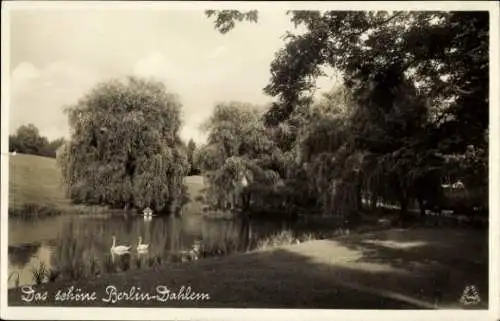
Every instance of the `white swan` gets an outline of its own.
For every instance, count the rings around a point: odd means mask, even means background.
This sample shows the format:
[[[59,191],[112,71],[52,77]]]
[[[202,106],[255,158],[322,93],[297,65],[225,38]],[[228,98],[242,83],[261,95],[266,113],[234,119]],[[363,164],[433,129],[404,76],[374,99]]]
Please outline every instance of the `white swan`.
[[[137,251],[140,252],[144,252],[148,250],[149,246],[149,244],[142,244],[142,237],[139,237],[139,241],[137,247]]]
[[[126,246],[122,245],[116,246],[116,237],[114,236],[112,236],[113,242],[111,249],[112,252],[118,254],[124,254],[129,252],[131,247],[130,246]]]

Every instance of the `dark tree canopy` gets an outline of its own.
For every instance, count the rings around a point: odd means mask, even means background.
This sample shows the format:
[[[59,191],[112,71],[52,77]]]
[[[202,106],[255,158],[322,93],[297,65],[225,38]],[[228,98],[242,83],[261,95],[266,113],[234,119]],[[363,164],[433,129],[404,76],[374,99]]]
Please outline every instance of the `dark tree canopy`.
[[[37,127],[31,123],[27,125],[23,125],[18,128],[15,134],[9,136],[9,151],[15,151],[18,153],[36,155],[55,158],[57,149],[64,143],[64,138],[61,138],[50,141],[45,136],[41,136]]]
[[[291,21],[306,32],[287,32],[285,46],[276,53],[270,67],[271,79],[263,91],[276,98],[266,114],[265,123],[274,134],[274,142],[279,148],[282,160],[295,157],[296,162],[286,162],[288,169],[277,172],[292,185],[301,186],[306,180],[315,192],[324,211],[350,215],[358,213],[365,200],[376,206],[378,200],[399,204],[404,217],[412,199],[418,202],[422,215],[426,204],[440,202],[443,182],[458,179],[468,182],[469,195],[478,194],[482,205],[487,206],[487,170],[489,106],[489,16],[488,12],[368,11],[289,11]],[[336,70],[343,78],[343,89],[332,92],[321,103],[314,102],[315,85],[317,78],[323,75],[326,68]],[[242,21],[243,14],[211,12],[229,26],[223,33],[233,28],[236,21]],[[476,173],[476,181],[470,173]]]
[[[189,171],[189,175],[198,175],[200,174],[200,170],[199,165],[196,160],[194,156],[197,151],[197,146],[193,139],[190,139],[186,147],[187,159],[190,168]]]
[[[280,101],[274,107],[281,110],[282,118],[286,117],[297,103],[301,96],[310,92],[317,77],[322,74],[323,67],[332,67],[342,72],[347,86],[356,90],[356,84],[376,81],[381,89],[392,87],[403,78],[409,79],[418,86],[418,94],[428,99],[428,105],[436,119],[436,125],[444,135],[455,136],[455,142],[449,142],[450,151],[459,149],[463,152],[468,144],[484,145],[484,131],[488,124],[488,50],[489,17],[487,12],[348,12],[333,12],[295,11],[290,13],[295,24],[305,26],[307,31],[300,35],[289,34],[286,46],[278,52],[271,66],[271,80],[265,91]],[[373,92],[384,99],[388,93]]]
[[[443,133],[457,135],[457,143],[449,148],[458,148],[457,144],[462,140],[461,149],[465,148],[462,128],[466,127],[472,129],[475,144],[483,144],[483,131],[488,125],[488,89],[489,12],[433,12],[427,11],[413,12],[359,11],[289,11],[293,24],[307,28],[300,36],[288,31],[286,36],[287,42],[284,48],[277,52],[271,66],[271,81],[264,89],[269,95],[277,97],[278,101],[269,112],[269,116],[279,122],[287,117],[293,109],[314,87],[315,80],[323,74],[323,67],[331,67],[342,72],[348,87],[357,81],[384,79],[390,81],[385,75],[396,70],[418,84],[420,94],[428,98],[438,120],[454,118],[441,126]],[[220,30],[222,25],[228,26],[220,31],[225,33],[232,29],[237,21],[241,21],[245,18],[256,22],[258,15],[252,11],[246,13],[232,10],[224,11],[209,10],[207,16],[216,16],[215,27]]]
[[[47,144],[48,142],[46,138],[40,136],[38,128],[32,124],[28,124],[19,127],[15,135],[10,137],[10,149],[19,152],[36,155],[40,154],[44,144]]]

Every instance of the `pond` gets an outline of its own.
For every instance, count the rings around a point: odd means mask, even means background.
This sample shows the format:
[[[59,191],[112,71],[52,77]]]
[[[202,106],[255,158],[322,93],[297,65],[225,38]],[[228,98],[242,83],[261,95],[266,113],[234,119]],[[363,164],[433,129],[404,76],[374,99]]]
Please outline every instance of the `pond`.
[[[36,274],[42,270],[47,271],[45,279],[57,280],[62,279],[76,280],[91,277],[98,277],[110,273],[192,260],[214,255],[225,255],[238,251],[246,251],[255,248],[259,241],[274,233],[285,230],[301,232],[317,230],[317,227],[307,226],[302,223],[270,222],[256,221],[246,222],[242,220],[220,220],[208,219],[200,215],[156,217],[146,221],[142,216],[108,215],[70,215],[28,220],[9,218],[9,241],[8,254],[9,288],[37,283]],[[112,236],[116,237],[117,245],[131,245],[130,253],[122,255],[112,254]],[[149,246],[147,252],[137,252],[138,237]],[[195,244],[199,244],[203,250],[201,256],[192,255]]]

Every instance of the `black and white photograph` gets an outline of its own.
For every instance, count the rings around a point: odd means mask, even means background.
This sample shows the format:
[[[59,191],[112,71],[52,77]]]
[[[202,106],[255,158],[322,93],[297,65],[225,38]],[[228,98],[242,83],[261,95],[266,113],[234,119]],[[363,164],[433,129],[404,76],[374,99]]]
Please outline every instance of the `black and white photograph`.
[[[7,319],[229,319],[374,319],[380,312],[384,318],[410,319],[499,320],[500,292],[498,195],[499,9],[498,2],[319,2],[3,1],[2,6],[2,111],[1,317]]]

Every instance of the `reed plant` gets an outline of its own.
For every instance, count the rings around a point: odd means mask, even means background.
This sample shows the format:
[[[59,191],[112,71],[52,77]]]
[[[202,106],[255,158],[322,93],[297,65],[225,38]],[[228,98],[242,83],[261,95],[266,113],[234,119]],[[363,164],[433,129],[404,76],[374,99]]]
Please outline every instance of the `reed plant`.
[[[44,262],[43,261],[37,266],[32,268],[31,271],[33,276],[33,280],[35,284],[39,285],[43,283],[44,283],[48,276],[49,272]]]

